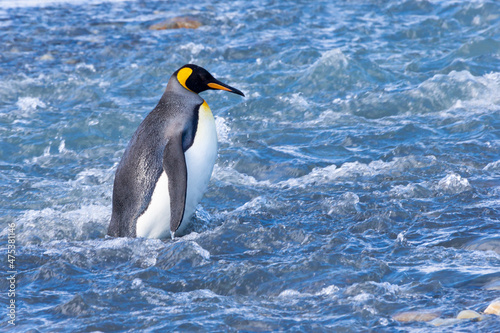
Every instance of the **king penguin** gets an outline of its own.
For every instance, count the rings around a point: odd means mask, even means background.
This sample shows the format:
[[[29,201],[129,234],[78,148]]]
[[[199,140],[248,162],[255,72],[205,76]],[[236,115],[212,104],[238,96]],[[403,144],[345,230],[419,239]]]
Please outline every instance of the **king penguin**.
[[[214,118],[209,106],[198,94],[209,89],[226,91],[245,96],[241,91],[223,83],[216,79],[205,69],[192,64],[186,64],[179,69],[170,77],[165,91],[156,107],[150,112],[139,126],[128,145],[118,166],[114,179],[112,213],[111,220],[107,234],[114,237],[133,237],[164,238],[182,233],[188,225],[191,217],[203,195],[210,179],[217,154],[217,136]]]

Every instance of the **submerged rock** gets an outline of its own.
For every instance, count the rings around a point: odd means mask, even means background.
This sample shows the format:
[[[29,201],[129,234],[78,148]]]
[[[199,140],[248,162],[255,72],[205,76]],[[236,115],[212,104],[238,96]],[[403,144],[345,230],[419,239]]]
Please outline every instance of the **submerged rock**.
[[[464,248],[468,250],[479,251],[492,251],[497,253],[500,254],[500,238],[482,238],[470,242],[465,245]]]
[[[454,318],[437,318],[433,320],[429,323],[435,326],[441,326],[452,325],[457,323],[460,322],[460,319]]]
[[[488,305],[484,312],[485,314],[489,314],[500,315],[500,299],[496,299]]]
[[[39,60],[44,61],[50,61],[54,60],[54,56],[50,53],[47,53],[45,54],[40,57],[39,56]]]
[[[472,310],[463,310],[457,315],[457,319],[475,319],[478,321],[482,320],[483,318],[483,316],[477,312]]]
[[[435,319],[439,317],[439,313],[426,311],[428,312],[422,311],[423,312],[417,311],[410,311],[406,312],[403,312],[393,315],[393,319],[400,322],[427,322]]]
[[[497,280],[490,282],[483,286],[487,290],[500,290],[500,280]]]
[[[394,315],[392,318],[400,322],[427,322],[432,325],[437,326],[441,326],[452,325],[466,319],[479,321],[483,319],[483,316],[477,312],[472,310],[463,310],[458,314],[456,318],[439,318],[439,312],[421,311],[416,311],[402,312]]]
[[[152,25],[148,28],[151,30],[180,29],[181,28],[192,29],[197,29],[202,25],[201,22],[191,17],[175,17]]]

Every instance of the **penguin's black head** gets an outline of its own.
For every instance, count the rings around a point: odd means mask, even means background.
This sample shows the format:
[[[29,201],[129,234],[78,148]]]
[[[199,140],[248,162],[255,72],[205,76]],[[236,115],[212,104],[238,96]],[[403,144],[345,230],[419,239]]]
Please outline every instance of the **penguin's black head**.
[[[223,90],[234,93],[243,96],[245,95],[241,91],[223,83],[213,77],[208,71],[203,68],[196,65],[191,64],[187,64],[182,67],[174,73],[179,83],[185,88],[193,92],[198,93],[211,89],[216,90]]]

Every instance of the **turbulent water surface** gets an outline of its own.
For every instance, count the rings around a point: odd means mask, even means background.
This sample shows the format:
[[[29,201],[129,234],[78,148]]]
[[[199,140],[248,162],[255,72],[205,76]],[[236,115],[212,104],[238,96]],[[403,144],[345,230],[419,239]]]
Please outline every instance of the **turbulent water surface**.
[[[395,331],[499,331],[500,318],[486,314],[482,321],[462,320],[435,327],[436,322],[402,321],[396,314],[414,310],[445,319],[454,318],[466,308],[481,313],[500,293],[500,3],[495,0],[459,1],[450,0],[334,1],[200,1],[190,5],[185,1],[8,1],[0,1],[0,241],[3,272],[0,284],[3,307],[0,328],[21,332],[146,331]],[[219,154],[208,190],[185,236],[172,241],[105,237],[110,218],[113,175],[132,133],[161,97],[170,75],[184,63],[196,63],[246,94],[245,98],[223,92],[202,93],[215,114],[219,139]],[[11,222],[16,226],[16,326],[8,324],[7,239]],[[150,30],[150,25],[183,15],[203,23],[198,29]]]

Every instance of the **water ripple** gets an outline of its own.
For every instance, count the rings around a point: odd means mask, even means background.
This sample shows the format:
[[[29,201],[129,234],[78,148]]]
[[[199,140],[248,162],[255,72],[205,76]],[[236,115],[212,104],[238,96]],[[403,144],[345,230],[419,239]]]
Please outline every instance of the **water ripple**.
[[[0,252],[6,255],[7,223],[15,222],[18,252],[16,331],[283,331],[496,331],[500,317],[487,313],[481,321],[455,319],[464,308],[482,313],[499,295],[500,135],[500,5],[493,0],[467,2],[402,0],[345,2],[203,1],[195,3],[151,1],[0,0],[0,139],[0,245]],[[114,239],[105,236],[110,216],[114,172],[132,133],[159,99],[172,72],[189,61],[205,67],[222,80],[242,90],[247,97],[240,100],[229,94],[209,92],[203,94],[217,118],[219,154],[210,186],[185,237],[174,240]],[[176,16],[189,16],[202,23],[198,29],[148,30],[151,25]],[[8,290],[7,279],[0,279],[0,289]],[[0,328],[11,329],[4,320]]]

